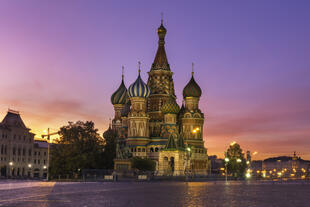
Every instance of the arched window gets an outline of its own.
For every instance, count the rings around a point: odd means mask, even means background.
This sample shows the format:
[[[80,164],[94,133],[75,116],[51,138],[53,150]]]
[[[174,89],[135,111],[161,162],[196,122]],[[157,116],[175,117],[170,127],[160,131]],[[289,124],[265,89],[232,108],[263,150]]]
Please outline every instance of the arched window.
[[[138,152],[141,152],[141,148],[138,148]]]
[[[145,148],[142,148],[142,152],[145,152]]]
[[[150,152],[154,152],[154,149],[152,148],[150,148]]]
[[[155,151],[156,152],[158,152],[158,148],[156,146]]]

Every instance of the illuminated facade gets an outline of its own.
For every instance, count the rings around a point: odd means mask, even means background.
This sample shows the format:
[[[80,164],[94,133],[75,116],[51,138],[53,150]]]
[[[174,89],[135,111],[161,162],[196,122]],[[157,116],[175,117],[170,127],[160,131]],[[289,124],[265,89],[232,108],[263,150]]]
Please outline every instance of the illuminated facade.
[[[30,129],[26,127],[18,111],[9,110],[7,114],[3,120],[0,124],[0,177],[37,177],[39,178],[46,177],[47,169],[47,142],[43,141],[38,141],[34,140],[34,134],[30,132]]]
[[[147,83],[143,81],[140,75],[140,62],[138,76],[135,82],[126,88],[123,75],[121,84],[111,97],[111,101],[114,107],[115,113],[112,123],[112,130],[116,131],[118,139],[125,140],[127,147],[132,156],[147,157],[153,159],[157,164],[157,170],[159,174],[164,174],[181,175],[187,172],[193,172],[201,174],[206,174],[208,160],[206,147],[204,147],[203,134],[204,115],[199,108],[199,101],[202,94],[201,89],[194,79],[194,73],[192,72],[191,79],[184,88],[183,93],[183,103],[181,109],[176,101],[173,78],[173,73],[170,68],[165,49],[165,36],[167,31],[162,22],[157,31],[159,39],[157,52],[154,61],[148,74],[149,75]]]

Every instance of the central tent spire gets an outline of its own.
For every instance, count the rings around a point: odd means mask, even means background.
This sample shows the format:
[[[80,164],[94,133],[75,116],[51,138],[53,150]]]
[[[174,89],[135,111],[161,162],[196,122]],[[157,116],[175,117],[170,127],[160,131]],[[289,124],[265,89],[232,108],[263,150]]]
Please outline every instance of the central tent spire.
[[[168,62],[164,45],[165,45],[165,36],[167,32],[166,28],[163,25],[163,14],[160,15],[162,15],[161,20],[161,24],[159,28],[157,30],[158,38],[159,36],[158,47],[157,52],[153,63],[152,66],[151,70],[169,70],[170,72],[170,67]]]

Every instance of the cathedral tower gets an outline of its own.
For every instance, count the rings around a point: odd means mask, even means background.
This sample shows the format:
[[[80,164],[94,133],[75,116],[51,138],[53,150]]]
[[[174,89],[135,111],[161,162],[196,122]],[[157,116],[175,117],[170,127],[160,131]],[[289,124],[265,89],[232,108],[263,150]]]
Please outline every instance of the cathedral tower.
[[[203,133],[204,115],[199,108],[199,100],[201,96],[202,92],[201,89],[194,79],[194,72],[192,72],[192,76],[190,80],[183,90],[183,96],[185,105],[183,106],[181,118],[181,123],[182,131],[184,135],[185,139],[185,141],[188,145],[195,146],[202,148],[203,148],[203,136],[202,138]]]
[[[113,104],[115,113],[114,118],[112,121],[112,127],[113,129],[117,129],[122,126],[121,119],[121,112],[124,107],[125,104],[127,99],[127,89],[124,83],[124,76],[122,72],[122,81],[118,89],[112,94],[111,99],[111,103]]]
[[[149,118],[146,109],[147,105],[147,99],[150,93],[149,87],[145,84],[141,78],[140,73],[140,62],[139,64],[139,74],[137,80],[133,84],[129,86],[128,91],[128,95],[131,103],[131,107],[130,111],[128,115],[128,138],[127,142],[133,152],[134,156],[141,156],[146,157],[146,145],[149,141]]]
[[[148,99],[148,112],[150,116],[150,137],[160,137],[160,127],[164,120],[163,114],[161,110],[162,105],[171,97],[175,99],[174,85],[172,77],[173,73],[171,72],[169,64],[167,58],[165,48],[165,36],[167,32],[166,28],[163,25],[163,19],[160,26],[157,31],[158,37],[159,37],[158,46],[157,52],[153,63],[150,71],[148,72],[149,76],[147,84],[150,89],[150,95]]]

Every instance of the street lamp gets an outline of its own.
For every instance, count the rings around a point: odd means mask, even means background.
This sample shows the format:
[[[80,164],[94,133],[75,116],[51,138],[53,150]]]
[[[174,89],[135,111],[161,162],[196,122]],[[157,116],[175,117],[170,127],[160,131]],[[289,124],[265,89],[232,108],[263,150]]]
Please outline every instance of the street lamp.
[[[227,183],[227,175],[228,171],[227,173],[227,167],[229,160],[228,156],[227,158],[226,156],[224,160],[225,160],[225,170],[226,174],[225,172],[225,179]]]
[[[28,164],[28,167],[31,168],[33,166],[30,164]]]
[[[9,162],[10,168],[10,174],[12,177],[12,172],[13,168],[12,165],[13,167],[13,162],[11,162],[13,161]]]
[[[242,161],[239,157],[237,160],[238,163],[241,163]]]
[[[191,154],[191,148],[189,146],[185,149],[187,150],[187,154],[186,158],[187,156],[186,169],[186,178],[188,175],[189,168],[188,170],[189,166],[189,162]]]

